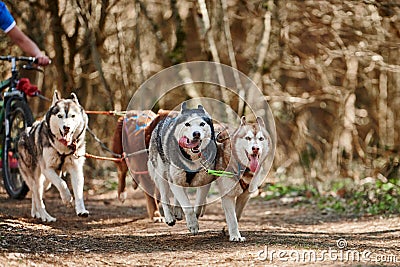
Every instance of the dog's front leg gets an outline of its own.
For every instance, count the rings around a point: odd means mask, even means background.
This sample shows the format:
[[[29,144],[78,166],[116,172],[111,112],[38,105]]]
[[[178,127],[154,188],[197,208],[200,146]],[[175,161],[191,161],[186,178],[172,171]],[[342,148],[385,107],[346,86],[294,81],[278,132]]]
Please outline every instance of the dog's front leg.
[[[89,213],[90,212],[86,210],[84,203],[83,194],[84,180],[83,167],[83,163],[79,162],[75,165],[72,165],[68,170],[71,176],[71,182],[75,199],[75,210],[77,215],[81,217],[88,217]]]
[[[197,187],[196,198],[194,213],[195,212],[197,218],[198,218],[204,215],[205,211],[206,202],[206,198],[211,186],[211,183],[210,183],[203,186]]]
[[[171,208],[170,201],[169,196],[170,198],[170,189],[168,181],[162,176],[160,174],[154,173],[154,179],[155,183],[159,190],[162,208],[163,208],[164,216],[166,224],[170,226],[174,226],[176,222],[175,218],[172,213]],[[150,167],[149,170],[151,170]],[[149,165],[150,166],[151,162]]]
[[[237,221],[239,221],[241,217],[243,210],[249,199],[251,194],[250,194],[248,190],[247,190],[241,194],[237,197],[236,202],[236,213]]]
[[[222,206],[224,210],[230,238],[228,239],[231,241],[245,241],[245,237],[241,237],[240,233],[238,229],[238,223],[236,214],[235,209],[235,203],[236,201],[234,196],[232,196],[226,195],[222,197]]]
[[[177,220],[179,221],[183,219],[183,215],[184,213],[181,206],[180,205],[180,204],[176,197],[174,199],[174,215],[176,219]]]
[[[33,218],[39,218],[44,222],[53,222],[57,219],[53,217],[48,214],[46,210],[45,205],[43,201],[43,185],[45,178],[43,175],[42,176],[39,169],[39,173],[35,173],[33,177],[37,177],[37,179],[27,179],[26,181],[32,193],[32,207],[31,214]]]
[[[170,226],[174,226],[176,222],[176,220],[173,214],[172,214],[170,202],[169,198],[170,192],[168,181],[162,177],[158,177],[158,180],[156,177],[156,183],[158,187],[160,192],[160,196],[164,213],[165,222]]]
[[[43,169],[42,173],[58,190],[60,192],[61,198],[64,204],[68,206],[72,206],[73,197],[72,196],[65,181],[59,177],[59,176],[53,169],[49,168],[41,168]]]
[[[194,212],[194,210],[186,193],[184,187],[171,183],[171,189],[175,197],[178,201],[184,212],[187,224],[187,226],[190,232],[195,235],[197,234],[199,230],[199,226],[198,221]]]

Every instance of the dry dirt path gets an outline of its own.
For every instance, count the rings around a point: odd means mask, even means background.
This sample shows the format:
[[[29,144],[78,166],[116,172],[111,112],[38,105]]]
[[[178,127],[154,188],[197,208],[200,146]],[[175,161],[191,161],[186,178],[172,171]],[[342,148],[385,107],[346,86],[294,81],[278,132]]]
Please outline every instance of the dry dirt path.
[[[321,214],[311,207],[295,207],[276,201],[267,202],[257,198],[251,200],[246,209],[240,225],[243,234],[248,240],[243,243],[231,243],[223,233],[225,223],[220,203],[215,203],[207,207],[206,215],[200,220],[200,233],[194,237],[189,234],[183,221],[179,222],[172,228],[163,223],[156,224],[149,221],[146,217],[145,203],[140,191],[131,192],[128,200],[123,205],[115,199],[115,192],[87,197],[86,204],[91,215],[84,219],[76,217],[73,210],[62,206],[59,197],[53,194],[47,194],[46,204],[48,212],[57,217],[57,222],[50,224],[42,224],[30,217],[30,197],[21,201],[10,200],[2,190],[0,194],[0,266],[201,266],[343,266],[400,266],[400,219],[398,215],[390,218],[366,217],[356,219]],[[339,245],[347,243],[346,248],[338,249],[336,241],[340,239]]]

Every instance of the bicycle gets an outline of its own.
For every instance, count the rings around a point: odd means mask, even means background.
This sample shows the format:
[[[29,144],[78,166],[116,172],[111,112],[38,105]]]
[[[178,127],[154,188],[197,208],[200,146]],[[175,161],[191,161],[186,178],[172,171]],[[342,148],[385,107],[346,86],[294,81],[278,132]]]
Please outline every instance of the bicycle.
[[[17,145],[20,134],[28,127],[32,125],[34,120],[32,112],[27,101],[27,95],[32,96],[37,95],[37,87],[31,84],[27,78],[20,78],[19,68],[17,65],[18,60],[27,64],[22,66],[23,69],[41,71],[42,70],[32,65],[37,62],[36,58],[30,57],[0,56],[0,60],[11,62],[11,77],[3,81],[0,81],[0,87],[3,97],[0,101],[1,108],[0,115],[0,138],[2,139],[1,156],[1,164],[4,186],[9,196],[13,199],[23,199],[29,191],[28,187],[21,176],[18,169],[18,156]]]

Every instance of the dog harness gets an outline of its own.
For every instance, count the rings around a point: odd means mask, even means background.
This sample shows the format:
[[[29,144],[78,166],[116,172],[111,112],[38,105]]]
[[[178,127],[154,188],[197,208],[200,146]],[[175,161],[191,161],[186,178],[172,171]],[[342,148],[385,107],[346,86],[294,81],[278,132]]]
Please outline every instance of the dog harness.
[[[157,150],[162,160],[162,161],[166,162],[168,160],[166,156],[162,142],[162,135],[163,129],[168,128],[170,125],[176,118],[167,117],[160,121],[155,129],[156,133],[156,138]],[[197,174],[203,169],[208,170],[205,165],[201,163],[202,167],[201,167],[196,170],[190,170],[186,168],[183,168],[185,172],[186,176],[186,181],[189,185]],[[178,144],[179,149],[183,157],[188,160],[193,161],[190,155]],[[203,118],[211,127],[211,135],[214,136],[214,129],[211,120],[207,118]],[[198,153],[200,158],[206,160],[207,162],[207,158],[203,151]],[[214,158],[210,165],[215,164],[215,158]],[[215,143],[215,137],[211,138]]]
[[[66,157],[67,157],[75,153],[77,151],[74,151],[68,154],[62,154],[57,151],[58,156],[59,154],[60,159],[60,163],[57,168],[58,171],[61,171],[62,170],[62,166],[64,165]]]
[[[220,177],[222,176],[232,178],[237,177],[238,182],[240,185],[243,191],[246,191],[249,187],[250,184],[245,182],[244,179],[240,178],[241,168],[241,166],[239,162],[238,165],[238,172],[235,176],[235,173],[227,171],[217,170],[206,169],[206,172],[211,175]],[[243,175],[245,175],[250,173],[250,169],[247,167],[246,167],[243,172]]]
[[[240,175],[242,171],[241,172],[242,167],[241,169],[241,165],[242,164],[238,163],[238,181],[240,185],[244,192],[245,191],[249,188],[249,186],[250,184],[245,182],[243,178],[240,178]],[[244,166],[245,167],[243,171],[243,176],[250,173],[250,169],[248,167]]]
[[[86,130],[86,127],[84,127],[84,129],[78,134],[77,138],[75,138],[71,145],[66,146],[72,151],[69,153],[65,154],[60,152],[56,150],[56,151],[60,158],[60,163],[57,168],[58,171],[61,171],[63,165],[64,165],[66,157],[73,155],[76,157],[79,157],[79,155],[75,155],[77,150],[77,146],[78,140]],[[54,143],[54,141],[56,136],[51,132],[49,127],[47,127],[51,138]]]
[[[157,134],[156,137],[157,149],[163,162],[166,162],[167,160],[163,147],[162,142],[162,138],[161,134],[163,127],[168,127],[172,120],[172,119],[167,117],[167,118],[164,119],[160,121],[155,130],[157,131],[156,134]]]
[[[243,190],[244,191],[245,191],[249,188],[249,184],[244,181],[243,179],[239,179],[239,183],[241,187]]]

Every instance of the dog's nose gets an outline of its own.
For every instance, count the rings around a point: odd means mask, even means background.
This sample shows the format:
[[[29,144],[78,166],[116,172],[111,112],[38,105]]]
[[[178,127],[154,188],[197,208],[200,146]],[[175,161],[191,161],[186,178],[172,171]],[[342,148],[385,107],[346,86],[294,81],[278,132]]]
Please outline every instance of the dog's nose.
[[[257,147],[253,146],[252,148],[252,152],[255,154],[257,154],[259,151],[259,147]]]
[[[198,139],[200,138],[200,132],[199,131],[195,131],[194,133],[193,131],[193,138]]]
[[[64,133],[65,132],[69,132],[70,128],[71,127],[65,126],[63,126]]]

